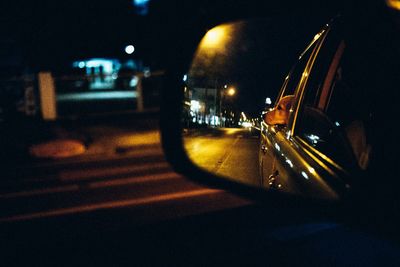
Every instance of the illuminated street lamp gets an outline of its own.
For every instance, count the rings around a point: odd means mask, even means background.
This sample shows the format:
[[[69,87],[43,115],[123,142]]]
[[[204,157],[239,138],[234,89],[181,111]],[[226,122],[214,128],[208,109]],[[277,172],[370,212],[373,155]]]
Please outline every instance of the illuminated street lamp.
[[[135,47],[132,45],[127,45],[125,48],[125,50],[126,54],[130,55],[131,54],[135,51]]]
[[[214,47],[220,45],[224,40],[226,36],[226,27],[222,25],[217,27],[216,27],[208,31],[204,37],[201,45],[208,47]]]
[[[396,0],[386,0],[387,7],[388,5],[389,7],[398,11],[400,11],[400,1]]]
[[[200,54],[196,56],[200,56],[205,54],[210,56],[211,55],[215,55],[219,53],[225,53],[228,47],[229,42],[231,42],[232,30],[230,26],[224,25],[220,25],[208,31],[200,42],[199,47]]]
[[[227,93],[230,97],[231,96],[235,95],[236,91],[235,88],[232,87],[228,89]]]
[[[228,86],[226,85],[224,85],[224,89],[221,89],[220,94],[219,112],[220,116],[220,124],[222,127],[222,105],[224,96],[226,95],[230,97],[233,97],[236,93],[236,89],[234,87],[230,87],[227,90]]]

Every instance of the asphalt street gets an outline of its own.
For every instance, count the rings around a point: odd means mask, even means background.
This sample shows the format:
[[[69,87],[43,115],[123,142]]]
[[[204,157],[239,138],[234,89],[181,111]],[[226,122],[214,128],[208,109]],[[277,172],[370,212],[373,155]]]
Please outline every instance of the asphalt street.
[[[69,216],[120,209],[129,209],[133,219],[132,223],[143,223],[171,219],[248,205],[250,202],[223,191],[205,187],[195,183],[173,171],[171,167],[165,159],[160,142],[159,130],[155,128],[138,131],[135,126],[125,123],[107,124],[109,125],[87,126],[81,126],[79,130],[85,130],[87,134],[92,131],[97,133],[85,154],[80,156],[59,160],[45,160],[19,166],[10,177],[4,177],[0,189],[0,224],[21,221],[41,220],[54,217]]]
[[[278,262],[277,266],[343,266],[369,262],[368,266],[399,265],[399,250],[397,246],[344,227],[339,224],[315,219],[312,214],[305,215],[303,210],[291,209],[272,209],[268,206],[263,207],[225,191],[201,186],[176,173],[166,161],[160,144],[158,128],[137,132],[138,125],[127,128],[128,124],[120,122],[96,127],[90,126],[78,128],[98,132],[85,155],[59,161],[38,161],[20,168],[18,175],[3,182],[0,192],[0,248],[2,252],[2,266],[74,266],[78,265],[97,266],[209,266],[214,264],[236,266],[263,266]],[[224,129],[210,132],[199,131],[186,133],[186,144],[197,144],[197,159],[217,170],[242,177],[254,178],[251,172],[256,173],[258,138],[241,129]],[[199,153],[205,149],[207,144],[212,149],[209,156]]]
[[[192,129],[188,131],[184,138],[185,147],[191,160],[199,166],[210,172],[244,183],[256,186],[260,184],[258,170],[258,150],[259,140],[258,135],[246,128],[223,128],[219,129]]]

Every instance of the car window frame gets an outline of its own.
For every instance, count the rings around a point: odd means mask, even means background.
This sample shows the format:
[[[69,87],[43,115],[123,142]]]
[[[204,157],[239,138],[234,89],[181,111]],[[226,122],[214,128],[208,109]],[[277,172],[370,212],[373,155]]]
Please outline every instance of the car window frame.
[[[311,53],[306,63],[306,68],[308,64],[310,60],[310,59],[314,57],[315,49],[321,44],[319,44],[321,36],[319,32],[310,43],[303,51],[300,55],[297,61],[292,67],[288,74],[285,78],[284,82],[279,91],[274,107],[276,107],[281,99],[282,98],[286,95],[285,93],[287,89],[287,85],[288,85],[298,64],[309,50],[312,49]],[[299,83],[295,87],[294,91],[294,95],[298,89]],[[302,74],[304,73],[304,69],[303,68]],[[315,45],[314,49],[312,46]]]
[[[294,102],[289,114],[288,125],[289,132],[288,133],[288,138],[293,138],[295,135],[295,130],[298,118],[304,98],[305,93],[310,75],[311,74],[317,58],[326,38],[331,30],[328,24],[314,37],[314,41],[318,41],[303,71],[302,77],[298,84],[296,89],[294,93],[295,97],[294,98]],[[308,48],[312,45],[310,45],[306,48]]]
[[[307,152],[310,156],[310,153],[317,157],[322,159],[330,165],[340,172],[349,174],[347,170],[329,155],[327,155],[321,151],[311,145],[299,135],[295,133],[298,131],[299,121],[297,120],[301,114],[304,107],[305,95],[307,90],[307,86],[308,76],[307,79],[302,87],[298,92],[300,94],[295,96],[296,111],[294,115],[292,115],[296,118],[292,121],[288,121],[292,123],[292,127],[290,133],[291,138],[298,141],[298,142]],[[341,37],[333,51],[333,57],[329,65],[328,70],[323,80],[321,92],[318,102],[318,106],[319,108],[323,92],[325,90],[327,94],[323,109],[321,109],[321,112],[326,113],[326,109],[329,105],[330,97],[332,93],[332,85],[334,78],[329,76],[329,72],[333,71],[335,73],[340,64],[342,58],[346,48],[346,44],[344,39]],[[329,34],[331,30],[327,24],[327,30],[319,45],[319,48],[316,55],[315,54],[313,65],[318,57],[318,53],[324,45],[325,41]],[[352,164],[351,163],[349,167],[351,168]],[[310,70],[312,72],[312,65]],[[340,57],[337,59],[334,57]]]
[[[297,107],[298,97],[298,92],[303,89],[302,82],[304,78],[304,73],[307,68],[309,73],[314,63],[319,50],[328,30],[329,30],[328,25],[327,25],[316,34],[311,42],[307,46],[300,55],[296,63],[292,67],[285,79],[279,91],[277,98],[273,107],[274,110],[278,107],[279,103],[283,97],[287,96],[286,92],[288,88],[287,86],[291,82],[290,78],[291,79],[296,68],[307,52],[311,51],[309,56],[305,63],[305,67],[301,70],[301,77],[299,81],[295,86],[293,91],[294,99],[291,107],[289,111],[288,122],[284,127],[279,128],[280,130],[285,129],[288,131],[288,138],[292,136],[291,132],[292,132],[294,118],[296,111],[293,107]]]

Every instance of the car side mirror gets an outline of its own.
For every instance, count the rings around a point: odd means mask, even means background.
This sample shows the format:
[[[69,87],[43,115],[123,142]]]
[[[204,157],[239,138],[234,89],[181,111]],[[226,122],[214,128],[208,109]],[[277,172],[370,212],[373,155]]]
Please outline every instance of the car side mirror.
[[[289,95],[280,99],[277,105],[271,110],[267,112],[264,116],[264,122],[269,125],[273,126],[274,125],[287,125],[290,112],[290,109],[293,103],[294,99],[294,95]]]
[[[289,28],[287,17],[283,22],[272,19],[254,19],[227,23],[211,28],[207,27],[197,31],[179,31],[179,41],[189,45],[175,45],[168,53],[171,60],[170,68],[166,72],[166,82],[160,114],[161,118],[162,142],[166,157],[175,170],[196,181],[245,196],[272,206],[274,210],[292,207],[298,212],[301,204],[313,211],[318,209],[322,214],[333,217],[339,213],[363,224],[367,221],[384,222],[387,216],[398,214],[398,186],[395,142],[398,138],[392,122],[398,117],[396,105],[386,105],[395,101],[395,89],[398,82],[395,67],[399,64],[394,56],[399,54],[391,49],[389,54],[383,49],[378,49],[370,61],[384,68],[377,72],[367,64],[360,64],[372,47],[360,45],[371,39],[369,34],[349,34],[361,24],[351,17],[338,16],[316,34],[288,76],[288,80],[279,88],[277,79],[287,70],[290,50],[294,53],[306,42],[298,36],[309,34],[310,27],[301,31],[292,31],[297,25]],[[368,130],[365,134],[371,147],[370,162],[364,171],[346,159],[346,165],[334,158],[336,151],[341,160],[343,152],[336,149],[337,141],[328,143],[319,132],[306,131],[305,123],[319,125],[319,121],[303,118],[307,106],[302,104],[296,115],[299,119],[293,125],[294,131],[275,131],[277,127],[263,127],[267,125],[288,125],[294,114],[298,99],[286,94],[305,77],[299,92],[308,97],[307,90],[322,89],[317,98],[311,107],[322,108],[321,112],[342,112],[343,121],[330,120],[334,129],[338,128],[338,140],[345,142],[345,152],[354,157],[349,139],[361,138],[345,132],[348,117],[342,104],[330,109],[328,101],[333,100],[334,78],[338,68],[343,62],[344,72],[352,82],[346,85],[346,90],[358,98],[354,103],[364,103],[359,107],[354,105],[346,106],[355,114],[349,114],[367,121]],[[265,96],[279,96],[278,88],[287,95],[278,98],[277,104],[261,118],[260,111],[268,109]],[[340,48],[342,40],[347,41],[342,62]],[[397,41],[388,43],[388,48],[397,46]],[[193,38],[180,37],[184,33]],[[260,118],[264,125],[256,124]],[[303,20],[292,19],[290,23]],[[340,99],[345,103],[348,99]]]

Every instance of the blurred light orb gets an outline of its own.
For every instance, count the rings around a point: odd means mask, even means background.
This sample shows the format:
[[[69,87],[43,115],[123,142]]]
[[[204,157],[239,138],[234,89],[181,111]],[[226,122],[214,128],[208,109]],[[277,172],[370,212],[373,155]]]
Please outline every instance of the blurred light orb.
[[[135,51],[135,47],[132,45],[127,45],[125,48],[125,52],[130,55],[131,54]]]
[[[235,95],[236,91],[235,88],[231,87],[233,88],[229,88],[228,93],[229,96],[231,96]]]

